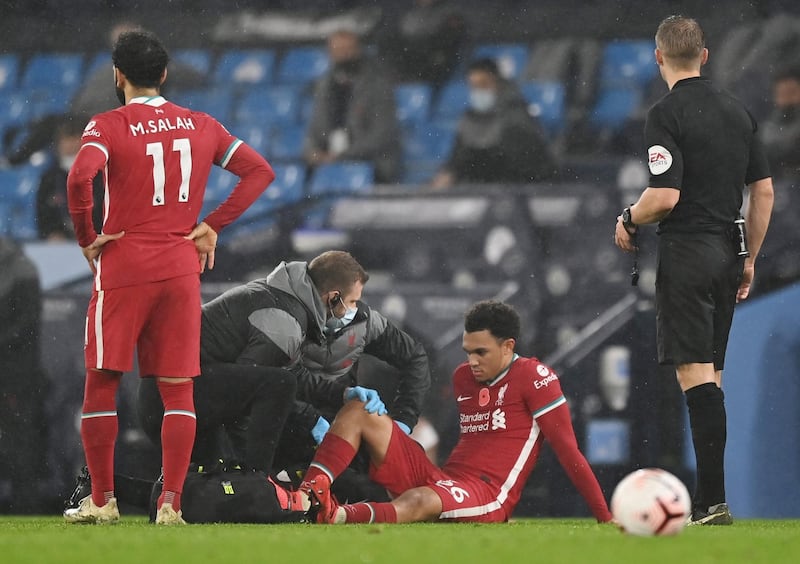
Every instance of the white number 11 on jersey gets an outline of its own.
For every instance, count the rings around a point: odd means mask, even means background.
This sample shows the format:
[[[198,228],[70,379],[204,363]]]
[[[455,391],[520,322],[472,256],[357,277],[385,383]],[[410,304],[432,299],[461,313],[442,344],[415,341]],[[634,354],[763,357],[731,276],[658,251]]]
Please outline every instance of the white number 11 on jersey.
[[[164,152],[163,144],[160,141],[155,143],[148,143],[146,147],[146,154],[153,157],[153,169],[154,191],[152,203],[153,206],[161,206],[165,204],[165,197],[164,193],[165,181]],[[173,139],[172,152],[180,152],[181,184],[179,190],[178,202],[188,202],[192,162],[190,140],[186,138]]]

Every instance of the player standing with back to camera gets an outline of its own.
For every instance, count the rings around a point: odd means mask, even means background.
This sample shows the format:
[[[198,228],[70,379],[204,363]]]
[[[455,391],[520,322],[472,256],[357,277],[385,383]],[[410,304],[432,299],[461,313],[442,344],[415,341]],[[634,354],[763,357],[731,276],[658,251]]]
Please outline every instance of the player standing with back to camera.
[[[140,375],[158,378],[158,386],[165,410],[162,431],[163,492],[158,502],[157,524],[182,524],[180,497],[189,462],[196,427],[192,378],[199,374],[200,314],[201,303],[199,273],[213,267],[217,233],[238,217],[264,190],[275,177],[268,163],[210,116],[171,104],[158,93],[167,76],[168,55],[158,39],[151,33],[136,31],[122,34],[113,48],[114,84],[123,107],[94,116],[82,135],[82,146],[68,176],[68,201],[77,239],[95,277],[87,315],[85,352],[86,380],[80,434],[92,482],[92,494],[63,514],[69,523],[112,523],[119,520],[113,482],[115,441],[118,429],[115,397],[123,372],[131,370],[133,351],[137,349]],[[201,223],[197,223],[210,170],[214,163],[241,177],[230,196]],[[92,179],[101,170],[105,185],[103,232],[98,235],[92,225]]]
[[[635,250],[637,225],[659,222],[658,265],[656,284],[656,302],[659,363],[675,365],[678,382],[686,397],[697,464],[697,478],[690,524],[729,525],[733,520],[725,498],[724,455],[726,439],[726,414],[722,386],[722,370],[735,303],[748,297],[754,274],[754,263],[766,233],[773,204],[773,189],[766,156],[756,136],[756,122],[740,102],[701,76],[700,69],[708,57],[703,31],[694,19],[672,15],[661,22],[656,33],[656,61],[670,92],[650,109],[645,126],[650,182],[636,204],[624,209],[616,222],[615,243],[625,251]],[[740,218],[745,184],[749,189],[749,202],[744,220]]]

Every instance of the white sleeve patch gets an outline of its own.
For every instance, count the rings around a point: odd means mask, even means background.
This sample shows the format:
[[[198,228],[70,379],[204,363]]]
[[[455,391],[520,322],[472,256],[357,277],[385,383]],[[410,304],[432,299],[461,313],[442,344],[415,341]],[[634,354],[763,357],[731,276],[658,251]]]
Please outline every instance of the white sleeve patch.
[[[651,174],[656,175],[660,175],[669,170],[674,159],[668,149],[660,145],[654,145],[648,148],[648,164]]]

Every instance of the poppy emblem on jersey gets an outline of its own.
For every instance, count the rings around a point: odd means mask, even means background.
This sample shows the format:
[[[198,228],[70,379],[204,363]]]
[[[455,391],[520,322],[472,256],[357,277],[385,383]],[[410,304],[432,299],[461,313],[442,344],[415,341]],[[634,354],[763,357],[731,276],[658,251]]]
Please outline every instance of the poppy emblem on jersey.
[[[653,145],[648,150],[648,164],[651,174],[656,175],[662,174],[669,170],[674,159],[668,149],[660,145]]]
[[[483,407],[489,404],[490,398],[490,393],[488,388],[482,388],[479,393],[479,406]]]

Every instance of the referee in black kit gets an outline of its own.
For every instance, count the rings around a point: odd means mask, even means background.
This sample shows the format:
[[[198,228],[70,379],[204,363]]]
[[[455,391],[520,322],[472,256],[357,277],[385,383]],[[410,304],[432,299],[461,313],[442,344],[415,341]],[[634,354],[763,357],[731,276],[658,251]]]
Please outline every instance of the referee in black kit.
[[[637,225],[659,222],[658,263],[656,283],[656,299],[659,364],[675,364],[678,382],[686,397],[697,464],[697,481],[689,524],[730,525],[733,520],[725,499],[724,474],[724,452],[726,440],[726,416],[721,381],[724,359],[735,303],[748,297],[754,274],[754,264],[768,227],[773,201],[773,188],[766,157],[756,137],[757,124],[742,104],[699,74],[708,57],[703,31],[694,19],[672,15],[661,22],[656,33],[656,61],[670,92],[649,110],[645,128],[650,174],[649,186],[635,204],[625,209],[617,219],[614,242],[625,251],[635,250]],[[750,189],[746,217],[740,218],[745,184]]]

